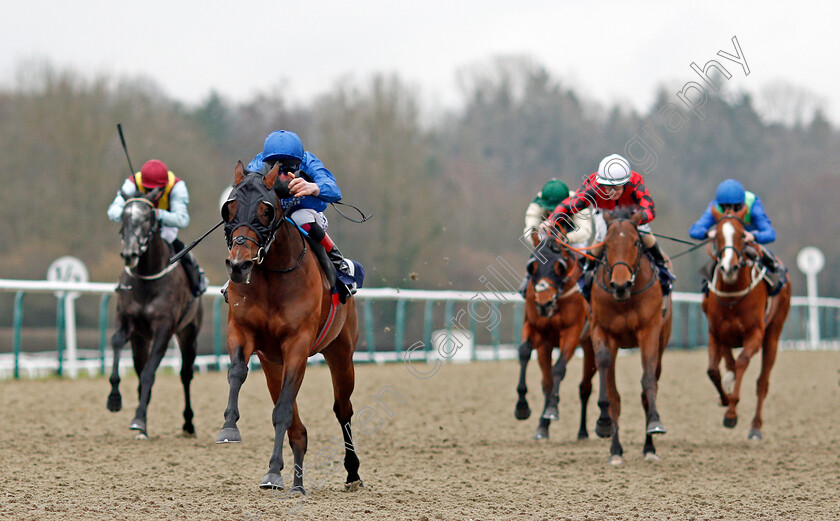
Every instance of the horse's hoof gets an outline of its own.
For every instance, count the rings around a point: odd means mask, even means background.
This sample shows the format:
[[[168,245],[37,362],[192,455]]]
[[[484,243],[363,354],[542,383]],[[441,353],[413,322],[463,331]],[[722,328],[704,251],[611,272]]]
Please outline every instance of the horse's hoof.
[[[109,411],[114,412],[118,412],[122,409],[121,396],[119,395],[113,396],[115,395],[109,395],[106,406]]]
[[[596,434],[601,438],[610,438],[612,431],[612,422],[610,418],[604,421],[599,418],[596,424]]]
[[[623,464],[623,459],[621,455],[611,455],[608,460],[609,465],[618,466]]]
[[[137,430],[145,433],[146,429],[146,424],[144,420],[138,419],[136,418],[131,421],[129,428],[131,430]]]
[[[149,440],[149,438],[147,434],[143,431],[140,431],[135,437],[136,440],[147,441]]]
[[[647,427],[646,434],[650,435],[655,434],[664,434],[668,431],[660,421],[654,421],[649,423]]]
[[[348,483],[345,483],[344,490],[347,492],[355,492],[364,487],[364,483],[360,480],[356,480],[356,481]]]
[[[660,458],[653,452],[648,452],[644,454],[645,460],[651,462],[656,462],[660,461]]]
[[[514,415],[517,420],[525,420],[529,418],[531,414],[531,411],[527,403],[518,402],[515,409]]]
[[[217,444],[230,443],[237,443],[242,442],[240,433],[237,427],[228,427],[221,429],[216,441]]]
[[[724,391],[728,395],[733,393],[735,382],[735,373],[731,371],[727,371],[723,376],[721,384]]]
[[[532,437],[532,439],[537,440],[541,440],[548,439],[549,437],[549,432],[547,428],[543,427],[538,427],[535,433]]]
[[[542,415],[542,419],[555,420],[559,420],[559,412],[557,408],[558,407],[550,406],[545,409]]]
[[[737,424],[737,416],[735,417],[730,418],[725,416],[723,420],[723,426],[729,428],[734,428]]]
[[[578,432],[577,438],[579,441],[586,440],[589,438],[588,431],[584,430],[582,430]]]
[[[179,437],[184,438],[195,438],[196,434],[194,430],[191,431],[183,430],[182,431],[179,435]]]
[[[762,440],[762,434],[760,430],[758,429],[751,429],[748,434],[748,435],[747,439],[753,441],[758,441]]]
[[[264,476],[259,485],[259,488],[264,489],[284,489],[283,480],[282,476],[278,473],[273,473],[269,472]]]

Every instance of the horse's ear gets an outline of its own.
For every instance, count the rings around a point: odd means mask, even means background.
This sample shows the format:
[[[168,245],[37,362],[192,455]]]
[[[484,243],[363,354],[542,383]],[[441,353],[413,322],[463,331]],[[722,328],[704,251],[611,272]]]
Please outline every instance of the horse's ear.
[[[164,187],[158,187],[143,195],[143,198],[153,202],[157,200],[162,194]]]
[[[640,223],[642,219],[643,215],[640,209],[636,208],[638,209],[634,209],[629,218],[632,222],[638,226]]]
[[[613,212],[611,211],[602,210],[602,214],[606,224],[609,225],[612,221],[614,217],[613,216]]]
[[[277,179],[279,171],[279,163],[275,163],[275,165],[263,179],[263,181],[267,189],[272,190]]]
[[[736,212],[735,215],[739,220],[744,221],[745,218],[749,209],[746,205],[743,205],[741,209]]]
[[[712,205],[711,208],[711,212],[715,222],[719,221],[723,215],[717,208],[716,205]]]
[[[245,176],[245,169],[243,163],[238,160],[234,172],[235,175],[234,180],[234,186],[237,185],[243,181]]]

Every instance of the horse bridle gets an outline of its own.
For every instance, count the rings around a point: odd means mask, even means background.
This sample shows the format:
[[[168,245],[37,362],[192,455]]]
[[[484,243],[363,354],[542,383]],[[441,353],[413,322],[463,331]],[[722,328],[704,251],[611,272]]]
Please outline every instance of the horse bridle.
[[[720,264],[722,254],[728,249],[733,249],[739,260],[735,266],[739,269],[747,265],[745,261],[744,248],[738,249],[733,245],[729,246],[725,246],[719,250],[716,250],[713,255],[711,251],[711,246],[712,242],[709,242],[708,249],[711,256],[715,259],[716,263],[715,270],[717,270]],[[719,219],[718,223],[728,220],[737,220],[746,230],[746,223],[740,218],[734,215],[724,215]],[[745,247],[748,245],[745,241]]]
[[[541,305],[537,304],[538,308],[556,309],[557,304],[559,300],[569,295],[572,291],[564,293],[562,291],[570,279],[571,273],[574,269],[575,265],[574,258],[571,262],[567,262],[567,260],[561,253],[560,260],[564,268],[562,277],[558,276],[552,268],[549,276],[540,278],[549,278],[556,283],[556,291],[552,299],[545,304]],[[549,284],[542,282],[537,282],[534,276],[530,276],[533,280],[535,293],[547,290]],[[576,291],[576,285],[571,289]],[[533,262],[537,262],[535,258]]]
[[[644,249],[640,234],[636,228],[637,224],[633,220],[622,218],[616,218],[610,222],[610,227],[614,222],[626,221],[631,222],[637,235],[635,242],[636,250],[636,259],[635,266],[631,267],[628,262],[620,261],[610,264],[607,259],[608,246],[604,240],[604,249],[603,258],[597,261],[608,268],[604,275],[604,280],[611,280],[613,273],[615,267],[623,265],[627,267],[631,274],[630,283],[631,288],[635,283],[636,275],[640,267]],[[656,280],[656,276],[653,276],[648,284],[643,288],[634,292],[631,291],[631,296],[639,294],[650,288]],[[594,277],[599,286],[606,291],[611,291],[607,288],[607,284]]]
[[[152,218],[153,223],[148,232],[145,236],[138,239],[139,247],[139,256],[142,256],[147,250],[152,237],[159,228],[160,224],[159,220]],[[130,198],[124,202],[123,212],[125,212],[125,208],[134,203],[141,202],[147,204],[154,210],[155,206],[152,202],[147,199],[137,197],[135,198]],[[125,232],[125,223],[123,222],[120,231],[121,239],[125,240],[124,230]]]
[[[301,252],[296,262],[291,267],[278,269],[272,268],[263,268],[271,271],[283,273],[292,271],[301,265],[307,249],[306,241],[303,237],[304,233],[287,215],[293,207],[291,206],[281,213],[277,207],[269,198],[267,194],[273,194],[276,201],[276,194],[266,188],[263,190],[264,184],[260,182],[252,182],[261,196],[258,201],[272,208],[272,221],[267,225],[263,225],[257,216],[249,222],[237,223],[236,214],[231,221],[227,222],[228,212],[228,204],[234,201],[239,201],[236,196],[238,191],[248,182],[244,180],[238,187],[234,187],[228,199],[222,207],[222,215],[226,223],[225,228],[228,250],[232,250],[234,245],[243,245],[247,242],[252,242],[258,247],[256,255],[249,260],[259,265],[264,261],[280,227],[284,221],[288,221],[300,232],[302,243]],[[243,226],[249,228],[257,235],[256,239],[243,235],[233,236],[233,231]],[[256,204],[250,202],[246,211]],[[262,176],[255,172],[248,175]],[[239,213],[239,208],[237,208],[237,216]],[[256,223],[252,222],[256,219]]]

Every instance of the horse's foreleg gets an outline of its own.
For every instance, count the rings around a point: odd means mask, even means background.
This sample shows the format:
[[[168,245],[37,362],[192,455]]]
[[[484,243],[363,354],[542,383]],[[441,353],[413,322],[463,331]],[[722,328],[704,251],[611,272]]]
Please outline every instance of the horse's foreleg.
[[[619,435],[619,418],[621,410],[621,400],[617,389],[615,377],[615,370],[617,354],[617,347],[614,341],[612,341],[609,349],[610,355],[610,365],[607,371],[607,377],[606,382],[609,401],[609,405],[610,417],[612,422],[611,433],[611,442],[609,464],[618,465],[622,463],[623,448],[620,442]]]
[[[579,388],[579,392],[581,407],[580,425],[578,435],[578,440],[588,439],[588,434],[586,418],[587,414],[588,401],[591,395],[592,387],[592,379],[597,371],[591,338],[587,336],[581,343],[584,354],[582,373],[582,379]]]
[[[151,390],[155,380],[156,371],[165,353],[174,328],[174,324],[166,324],[153,329],[153,338],[150,355],[142,369],[139,379],[139,401],[134,418],[130,424],[129,429],[140,431],[137,438],[144,438],[147,436],[146,427],[147,411],[151,396]]]
[[[196,339],[198,332],[198,325],[190,325],[178,335],[179,345],[181,351],[182,363],[180,374],[181,381],[183,386],[185,399],[185,408],[183,414],[184,419],[183,430],[186,435],[191,436],[195,435],[195,429],[192,421],[194,414],[191,405],[190,386],[194,371],[193,365],[197,354],[197,346]]]
[[[527,390],[526,378],[527,368],[531,355],[533,349],[529,339],[526,336],[525,339],[519,347],[519,356],[520,368],[519,381],[516,389],[518,396],[514,414],[517,420],[524,420],[530,417],[531,411],[526,398]]]
[[[299,416],[296,401],[292,409],[292,422],[288,432],[289,441],[293,454],[294,463],[293,490],[297,490],[305,494],[303,482],[304,456],[306,452],[308,441],[306,428],[302,423]]]
[[[225,421],[216,440],[216,444],[227,443],[234,443],[241,442],[241,435],[237,425],[238,420],[240,417],[238,406],[238,400],[240,389],[247,377],[248,373],[248,362],[244,354],[244,347],[240,345],[231,350],[230,359],[231,363],[228,369],[229,395],[229,401],[224,413]]]
[[[551,359],[553,348],[544,338],[538,335],[535,340],[535,345],[537,352],[537,357],[541,375],[541,386],[544,399],[543,412],[540,416],[537,429],[532,438],[536,440],[547,439],[549,436],[549,428],[552,415],[556,417],[556,404],[553,411],[549,410],[551,405],[551,394],[553,386],[553,379]]]
[[[594,348],[594,352],[596,365],[599,376],[599,391],[598,404],[600,411],[600,415],[596,423],[596,434],[602,438],[607,438],[611,436],[613,423],[610,414],[610,399],[607,388],[607,378],[612,362],[612,355],[609,346],[607,346],[603,332],[597,327],[593,329],[592,337]]]
[[[760,349],[763,332],[757,328],[746,340],[743,348],[735,363],[735,380],[733,390],[729,397],[729,405],[725,413],[723,421],[724,427],[733,428],[737,425],[737,413],[736,409],[737,405],[740,400],[740,390],[744,375],[751,359]]]
[[[121,395],[119,389],[120,380],[119,369],[120,354],[122,348],[128,340],[129,336],[128,325],[126,321],[121,321],[120,327],[113,335],[111,341],[113,352],[113,357],[112,372],[110,377],[111,391],[107,400],[107,409],[113,412],[121,411],[122,405]]]
[[[353,407],[350,399],[355,385],[355,375],[352,357],[352,349],[339,350],[332,348],[323,352],[330,370],[334,392],[334,405],[333,409],[341,429],[345,449],[344,464],[347,475],[344,487],[348,490],[354,490],[363,485],[358,472],[360,464],[351,428],[351,421],[353,414]]]
[[[290,345],[288,349],[283,349],[284,359],[282,386],[272,414],[272,420],[275,430],[275,439],[268,471],[259,484],[260,488],[277,488],[282,487],[282,479],[281,472],[284,467],[283,452],[283,442],[293,422],[293,415],[294,403],[305,373],[307,356],[310,340],[307,336],[303,342],[299,341]],[[306,494],[302,484],[303,462],[303,456],[301,455],[300,467],[295,469],[295,486],[301,493]]]
[[[721,406],[727,406],[729,403],[729,399],[723,388],[721,378],[720,368],[719,368],[723,350],[730,350],[718,344],[715,338],[710,331],[708,342],[708,364],[707,373],[714,386],[719,394]]]
[[[646,402],[646,435],[666,433],[666,429],[660,420],[656,401],[658,389],[658,382],[660,358],[659,331],[653,328],[640,338],[641,356],[643,371],[641,383],[643,395],[643,406]]]

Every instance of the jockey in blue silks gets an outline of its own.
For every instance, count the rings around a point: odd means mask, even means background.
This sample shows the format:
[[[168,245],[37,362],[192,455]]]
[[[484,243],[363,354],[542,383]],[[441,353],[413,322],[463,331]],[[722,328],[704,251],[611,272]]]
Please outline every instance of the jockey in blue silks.
[[[759,197],[755,194],[745,190],[741,183],[733,179],[727,179],[720,183],[716,191],[716,195],[700,218],[690,227],[689,234],[692,238],[700,240],[714,237],[716,222],[712,213],[712,208],[716,208],[720,213],[728,210],[739,211],[745,204],[748,210],[744,219],[745,231],[745,242],[754,242],[760,244],[767,244],[776,240],[776,233]],[[780,265],[771,252],[765,248],[759,248],[759,254],[762,264],[767,267],[770,276],[775,282],[782,274]],[[716,262],[712,261],[701,269],[701,273],[704,277],[704,292],[715,267]]]
[[[292,207],[290,218],[316,242],[323,246],[329,259],[334,265],[341,279],[341,273],[355,279],[355,263],[348,263],[326,232],[328,221],[323,212],[330,203],[339,201],[342,195],[334,176],[315,155],[305,150],[301,140],[296,133],[284,130],[277,130],[267,136],[263,149],[249,164],[246,170],[266,174],[275,166],[279,164],[280,172],[294,177],[288,185],[293,197],[280,200],[281,207],[287,214]],[[356,283],[347,285],[347,293],[341,295],[343,300],[356,292]]]

